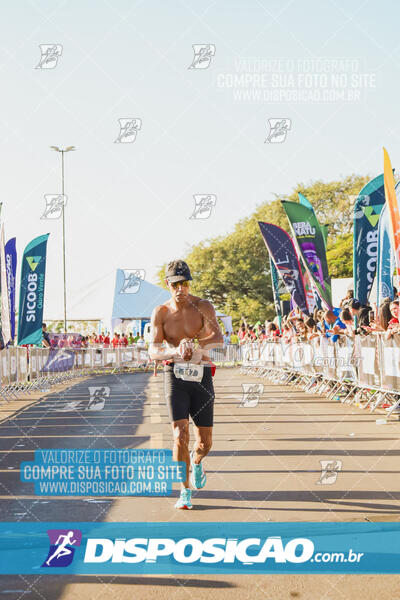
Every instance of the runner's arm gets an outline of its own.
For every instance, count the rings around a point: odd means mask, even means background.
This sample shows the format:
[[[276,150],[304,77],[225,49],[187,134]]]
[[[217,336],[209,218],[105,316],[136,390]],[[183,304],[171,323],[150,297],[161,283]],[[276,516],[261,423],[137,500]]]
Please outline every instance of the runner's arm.
[[[162,305],[155,308],[153,311],[151,319],[151,341],[149,345],[148,353],[151,360],[166,360],[178,356],[178,348],[166,348],[162,347],[164,339],[164,335],[162,317],[165,309]]]
[[[199,307],[203,317],[203,327],[198,336],[199,346],[204,349],[221,348],[224,346],[223,337],[221,330],[218,323],[214,307],[208,300],[202,300]]]

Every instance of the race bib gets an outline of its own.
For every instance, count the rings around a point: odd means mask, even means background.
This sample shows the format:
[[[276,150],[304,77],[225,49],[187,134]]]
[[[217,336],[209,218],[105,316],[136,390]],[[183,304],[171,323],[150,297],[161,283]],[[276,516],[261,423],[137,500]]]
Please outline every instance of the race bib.
[[[185,363],[174,363],[174,373],[177,378],[180,378],[185,381],[190,381],[201,382],[202,378],[203,378],[204,366],[195,364]]]

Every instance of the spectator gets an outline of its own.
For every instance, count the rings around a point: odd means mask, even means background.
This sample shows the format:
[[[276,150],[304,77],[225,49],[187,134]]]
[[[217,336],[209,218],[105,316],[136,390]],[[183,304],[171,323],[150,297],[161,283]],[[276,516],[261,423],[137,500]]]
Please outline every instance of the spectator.
[[[130,332],[128,338],[128,343],[130,346],[134,344],[134,338],[132,332]]]
[[[225,346],[230,344],[231,342],[231,337],[229,331],[226,331],[224,335],[223,336],[223,341]]]
[[[339,308],[344,308],[348,306],[349,303],[353,300],[354,296],[354,290],[351,289],[350,291],[349,289],[345,297],[345,298],[342,299],[339,306],[341,307]]]
[[[105,337],[104,335],[103,343],[103,347],[108,348],[109,348],[110,344],[110,339],[109,334],[107,331]]]
[[[128,344],[128,340],[124,332],[121,337],[120,344],[121,346],[126,347]]]
[[[380,306],[378,310],[378,321],[377,325],[378,325],[382,328],[380,329],[386,331],[388,327],[389,322],[392,318],[392,314],[390,309],[391,299],[389,298],[385,298]]]
[[[349,308],[353,316],[357,318],[358,326],[355,332],[358,333],[364,333],[363,329],[370,326],[370,321],[369,314],[372,309],[368,306],[363,306],[358,300],[354,299],[349,303]]]
[[[297,342],[306,342],[307,340],[307,329],[303,319],[299,318],[297,320],[295,325],[297,334],[296,337]]]
[[[47,331],[47,327],[46,323],[42,323],[42,345],[45,347],[50,348],[51,346],[50,339],[49,335]]]
[[[141,335],[138,340],[137,343],[137,347],[142,349],[145,348],[146,348],[146,343],[143,336]]]
[[[231,344],[238,344],[239,342],[239,337],[237,332],[236,334],[233,330],[231,337]]]
[[[119,334],[115,332],[114,335],[114,336],[111,342],[112,347],[115,349],[119,346],[119,338],[120,338]]]
[[[400,328],[399,325],[399,317],[400,305],[399,307],[400,300],[397,299],[390,303],[390,310],[392,317],[388,322],[387,335],[387,339],[390,339],[394,333],[398,333]]]
[[[349,308],[344,308],[340,314],[340,318],[346,327],[346,329],[342,332],[351,337],[353,337],[355,333],[354,327],[354,323],[352,314]]]
[[[265,335],[266,339],[270,340],[271,341],[276,341],[280,334],[279,330],[276,325],[272,322],[269,322],[267,326],[266,325]]]
[[[313,317],[308,317],[305,322],[306,327],[307,331],[307,336],[308,340],[310,340],[314,338],[319,336],[319,331],[318,333],[317,325]]]
[[[338,316],[335,311],[338,311],[338,309],[329,310],[325,311],[324,316],[325,333],[325,337],[330,338],[335,343],[339,338],[338,330],[342,329],[346,329],[346,325],[342,322]]]

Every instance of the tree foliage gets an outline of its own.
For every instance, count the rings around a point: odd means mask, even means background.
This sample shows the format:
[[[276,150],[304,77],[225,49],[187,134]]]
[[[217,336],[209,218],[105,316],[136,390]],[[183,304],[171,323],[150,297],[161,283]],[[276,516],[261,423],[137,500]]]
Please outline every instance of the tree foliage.
[[[263,203],[256,208],[252,215],[238,222],[233,231],[228,235],[206,240],[191,248],[185,259],[191,270],[193,279],[192,293],[211,300],[220,311],[232,316],[236,326],[242,314],[251,322],[262,321],[275,315],[268,261],[268,253],[259,230],[258,221],[270,222],[281,227],[289,232],[289,225],[280,200],[298,201],[298,192],[302,193],[311,203],[321,224],[329,224],[327,255],[331,277],[352,277],[352,229],[354,201],[357,195],[370,178],[365,176],[351,175],[341,180],[329,182],[316,181],[308,185],[299,183],[289,196],[276,195],[275,201]],[[159,284],[165,287],[164,278],[165,264],[158,272]]]

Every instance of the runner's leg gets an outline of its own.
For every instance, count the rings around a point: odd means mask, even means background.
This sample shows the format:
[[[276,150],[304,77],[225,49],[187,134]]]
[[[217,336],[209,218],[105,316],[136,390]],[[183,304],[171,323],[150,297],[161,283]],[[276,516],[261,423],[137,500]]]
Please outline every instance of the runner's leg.
[[[180,483],[182,488],[189,488],[189,476],[190,458],[188,445],[189,445],[189,419],[181,419],[177,421],[173,421],[172,425],[174,442],[173,449],[173,461],[182,461],[186,462],[186,477],[185,481]]]
[[[199,464],[203,458],[207,455],[211,448],[212,444],[212,435],[213,427],[207,427],[197,426],[193,424],[193,426],[195,437],[195,443],[193,449],[193,460],[195,464]]]

